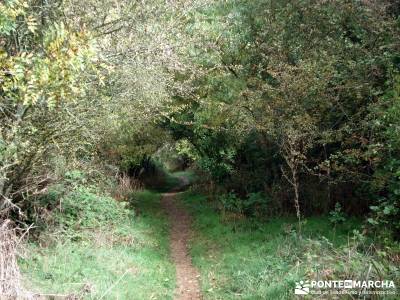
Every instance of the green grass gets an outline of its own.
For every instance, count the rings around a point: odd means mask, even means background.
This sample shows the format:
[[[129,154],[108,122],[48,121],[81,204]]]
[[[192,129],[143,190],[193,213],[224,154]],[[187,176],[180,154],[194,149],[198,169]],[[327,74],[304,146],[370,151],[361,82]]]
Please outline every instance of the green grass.
[[[56,236],[55,232],[47,234],[55,241],[46,246],[34,242],[27,245],[27,254],[20,262],[20,266],[27,288],[44,293],[71,293],[79,291],[86,284],[90,291],[86,295],[85,299],[98,299],[103,296],[103,299],[172,299],[173,291],[175,284],[175,269],[169,258],[168,223],[160,207],[160,194],[144,191],[133,195],[133,201],[137,207],[138,215],[126,217],[123,224],[113,224],[96,228],[77,230],[71,239],[63,232],[63,236]],[[45,244],[46,236],[39,239]]]
[[[85,299],[172,299],[175,286],[175,268],[170,260],[168,232],[169,225],[160,205],[161,194],[147,190],[133,194],[129,203],[122,204],[107,196],[96,195],[95,189],[88,187],[78,187],[63,198],[63,212],[53,211],[52,229],[43,232],[38,239],[27,244],[25,254],[19,263],[27,289],[41,293],[62,294],[77,293],[86,285]],[[371,243],[362,235],[353,232],[362,226],[358,219],[347,219],[345,223],[334,228],[326,216],[308,218],[304,220],[301,239],[296,233],[296,218],[273,218],[263,221],[252,219],[228,220],[220,215],[215,208],[215,204],[208,201],[205,196],[188,191],[181,194],[180,198],[194,217],[193,223],[194,235],[190,245],[193,261],[201,273],[201,283],[204,299],[293,299],[295,281],[306,280],[355,279],[359,280],[381,278],[393,280],[399,285],[399,268],[389,263],[383,256],[378,258],[375,251],[371,251]],[[191,183],[195,178],[192,172],[171,173],[164,189],[169,190],[179,184],[179,177],[186,177]],[[56,197],[42,199],[50,205]]]
[[[360,227],[360,222],[355,219],[348,220],[334,230],[327,217],[318,217],[308,218],[303,226],[302,238],[298,237],[295,231],[296,225],[296,220],[292,218],[275,218],[262,223],[251,220],[246,220],[238,222],[225,222],[203,195],[186,192],[180,197],[194,216],[194,235],[191,245],[191,253],[194,263],[198,268],[201,274],[201,284],[205,299],[293,299],[295,282],[300,280],[331,279],[364,279],[372,260],[376,266],[370,273],[370,279],[385,273],[385,278],[398,281],[399,277],[395,277],[399,270],[393,266],[389,266],[383,261],[359,251],[365,243],[361,237],[353,239],[353,230]]]

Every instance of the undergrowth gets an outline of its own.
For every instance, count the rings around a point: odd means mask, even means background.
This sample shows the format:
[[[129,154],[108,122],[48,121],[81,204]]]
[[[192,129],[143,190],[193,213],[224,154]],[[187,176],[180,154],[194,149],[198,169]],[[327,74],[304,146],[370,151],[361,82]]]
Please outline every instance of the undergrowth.
[[[252,218],[243,218],[236,220],[226,220],[204,196],[189,191],[182,195],[183,201],[194,216],[193,226],[195,232],[191,247],[191,253],[194,263],[201,273],[201,284],[205,299],[293,299],[295,282],[302,280],[368,279],[385,280],[394,280],[398,287],[400,277],[398,266],[378,253],[372,243],[360,232],[361,222],[356,219],[350,219],[334,227],[326,216],[307,218],[303,225],[302,238],[296,234],[296,220],[291,218],[272,218],[262,222]]]
[[[55,208],[47,221],[48,227],[42,230],[39,235],[26,244],[25,252],[19,262],[26,286],[31,290],[44,294],[75,294],[83,295],[85,299],[171,299],[174,285],[174,268],[169,259],[166,218],[159,208],[160,195],[149,191],[136,192],[130,195],[128,202],[118,202],[106,195],[97,194],[95,188],[89,187],[77,186],[62,198],[59,209]]]

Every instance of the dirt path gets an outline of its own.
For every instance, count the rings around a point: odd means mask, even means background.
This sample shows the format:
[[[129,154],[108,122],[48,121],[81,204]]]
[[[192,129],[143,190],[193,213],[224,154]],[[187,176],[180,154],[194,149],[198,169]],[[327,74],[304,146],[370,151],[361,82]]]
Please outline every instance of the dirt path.
[[[198,280],[199,274],[192,264],[188,251],[188,246],[187,244],[190,237],[190,229],[191,219],[188,213],[175,202],[177,192],[172,192],[163,194],[162,204],[164,209],[168,215],[171,223],[171,230],[170,234],[171,246],[171,255],[176,268],[177,286],[175,292],[175,300],[194,300],[201,299],[200,289]],[[188,183],[182,177],[182,184],[180,188]]]

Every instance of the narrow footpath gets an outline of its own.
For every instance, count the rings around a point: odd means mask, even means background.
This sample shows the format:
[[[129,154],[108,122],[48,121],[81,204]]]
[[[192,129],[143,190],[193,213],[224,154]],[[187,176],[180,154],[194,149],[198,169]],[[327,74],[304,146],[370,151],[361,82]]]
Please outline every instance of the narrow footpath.
[[[202,299],[200,291],[199,281],[199,274],[195,267],[192,264],[188,249],[188,243],[190,236],[191,217],[184,208],[181,208],[176,202],[176,196],[177,192],[163,193],[162,205],[170,220],[171,228],[170,234],[171,252],[172,259],[176,267],[176,277],[177,283],[174,300],[193,300]],[[186,178],[181,178],[181,184],[180,188],[187,185],[187,181]]]

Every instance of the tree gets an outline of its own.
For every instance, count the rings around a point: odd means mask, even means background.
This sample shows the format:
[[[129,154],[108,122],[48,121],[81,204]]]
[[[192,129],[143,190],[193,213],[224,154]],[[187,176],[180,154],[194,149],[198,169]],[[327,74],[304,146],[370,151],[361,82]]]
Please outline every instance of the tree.
[[[43,5],[37,1],[22,2],[18,1],[7,1],[0,5],[0,39],[2,46],[0,54],[0,118],[1,122],[0,135],[0,194],[2,199],[0,210],[2,214],[16,207],[22,214],[19,204],[27,195],[37,193],[46,183],[48,177],[45,171],[46,157],[57,148],[62,152],[69,151],[71,146],[65,147],[72,137],[77,137],[80,129],[73,115],[83,108],[79,101],[85,94],[91,74],[95,73],[93,61],[95,55],[85,31],[73,31],[63,20],[57,3]]]

